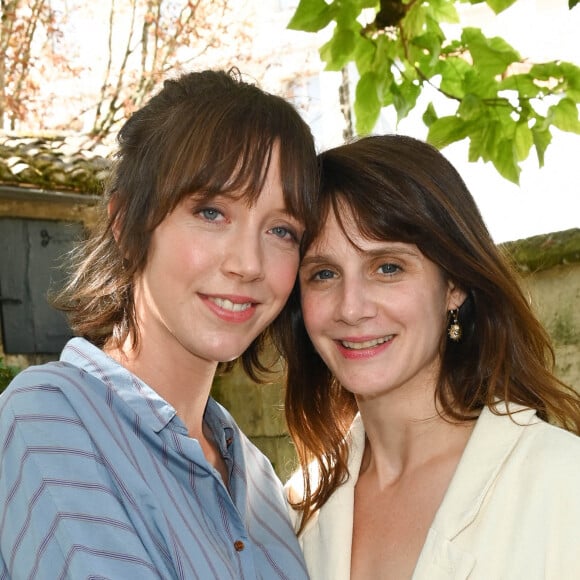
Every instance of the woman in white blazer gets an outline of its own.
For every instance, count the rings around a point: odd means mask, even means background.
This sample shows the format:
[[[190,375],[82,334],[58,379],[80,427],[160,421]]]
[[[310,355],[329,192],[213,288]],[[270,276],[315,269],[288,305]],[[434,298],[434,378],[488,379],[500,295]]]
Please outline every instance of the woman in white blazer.
[[[554,354],[546,333],[536,318],[512,268],[491,239],[475,203],[458,173],[436,149],[410,137],[390,135],[367,137],[320,154],[322,177],[317,230],[306,232],[298,285],[284,315],[288,325],[277,339],[288,361],[286,415],[302,467],[286,487],[312,580],[381,579],[579,579],[580,570],[580,395],[553,376]]]

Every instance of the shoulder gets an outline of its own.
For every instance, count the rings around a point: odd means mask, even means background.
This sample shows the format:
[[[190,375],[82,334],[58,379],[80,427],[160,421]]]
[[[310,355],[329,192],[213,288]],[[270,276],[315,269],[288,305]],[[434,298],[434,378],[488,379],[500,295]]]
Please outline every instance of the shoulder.
[[[549,468],[552,473],[557,474],[566,473],[580,479],[580,437],[563,429],[540,420],[525,427],[518,445],[520,455],[527,457],[529,462],[543,469]]]
[[[531,411],[526,418],[523,412],[519,418],[517,413],[510,416],[501,416],[494,419],[496,433],[507,432],[512,433],[499,447],[500,455],[494,455],[499,469],[497,473],[497,485],[505,489],[516,486],[519,490],[518,496],[523,500],[542,496],[544,505],[554,507],[562,502],[567,502],[573,497],[579,497],[574,509],[577,514],[580,507],[580,498],[576,491],[580,488],[580,437],[565,430],[541,420]],[[493,441],[494,433],[485,430],[489,436],[488,441]],[[473,458],[481,462],[485,456],[485,449],[482,456]]]
[[[74,440],[78,441],[85,438],[86,426],[82,417],[90,412],[93,417],[95,406],[105,404],[98,402],[98,386],[94,384],[96,379],[84,371],[69,364],[61,362],[53,362],[42,365],[30,367],[17,375],[0,397],[0,438],[7,445],[25,448],[40,446],[54,446],[69,445]]]
[[[8,386],[0,398],[0,412],[7,408],[17,409],[35,407],[39,411],[43,411],[47,400],[64,398],[63,390],[70,386],[83,384],[87,379],[86,373],[72,365],[58,361],[47,363],[42,365],[29,367],[17,375]]]

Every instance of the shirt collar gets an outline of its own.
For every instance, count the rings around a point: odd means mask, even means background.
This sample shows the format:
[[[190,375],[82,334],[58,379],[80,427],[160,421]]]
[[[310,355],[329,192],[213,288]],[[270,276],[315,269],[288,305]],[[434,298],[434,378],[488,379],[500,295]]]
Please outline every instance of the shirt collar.
[[[100,349],[85,339],[77,337],[72,339],[65,345],[60,358],[62,362],[71,364],[96,378],[110,389],[128,405],[132,408],[145,424],[149,425],[155,432],[159,432],[173,421],[177,428],[184,428],[183,424],[177,417],[175,409],[154,390],[116,361],[108,356]]]

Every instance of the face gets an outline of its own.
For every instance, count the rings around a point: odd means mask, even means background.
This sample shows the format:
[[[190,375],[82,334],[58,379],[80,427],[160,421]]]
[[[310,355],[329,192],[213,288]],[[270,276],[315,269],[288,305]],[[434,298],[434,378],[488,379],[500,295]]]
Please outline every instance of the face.
[[[299,240],[303,232],[303,226],[286,212],[280,178],[278,153],[275,148],[262,192],[254,205],[249,207],[243,197],[219,196],[204,204],[193,196],[184,198],[153,232],[145,268],[135,284],[135,303],[142,342],[154,345],[161,362],[164,352],[174,361],[176,352],[203,362],[222,362],[237,358],[280,312],[294,284],[299,262]]]
[[[463,293],[445,279],[440,268],[424,256],[414,244],[374,241],[363,238],[351,229],[349,236],[359,249],[355,247],[343,233],[334,215],[329,215],[322,235],[307,251],[300,269],[301,300],[305,325],[312,342],[324,361],[341,384],[360,399],[417,388],[432,394],[437,376],[439,368],[439,346],[447,325],[447,311],[460,305]]]

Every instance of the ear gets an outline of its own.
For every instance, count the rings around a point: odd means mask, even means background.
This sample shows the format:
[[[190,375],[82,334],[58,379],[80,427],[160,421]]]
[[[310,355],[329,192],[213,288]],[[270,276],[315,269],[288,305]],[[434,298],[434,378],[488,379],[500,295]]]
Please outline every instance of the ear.
[[[467,292],[453,281],[449,279],[448,284],[448,289],[447,310],[451,310],[458,309],[462,305],[465,300],[467,296]]]

